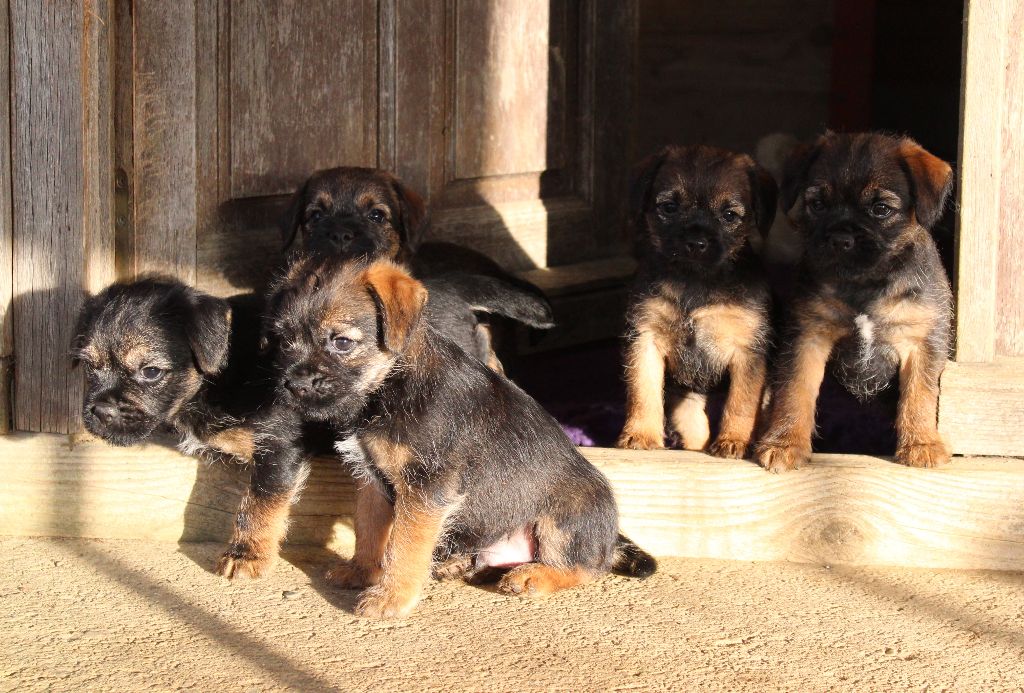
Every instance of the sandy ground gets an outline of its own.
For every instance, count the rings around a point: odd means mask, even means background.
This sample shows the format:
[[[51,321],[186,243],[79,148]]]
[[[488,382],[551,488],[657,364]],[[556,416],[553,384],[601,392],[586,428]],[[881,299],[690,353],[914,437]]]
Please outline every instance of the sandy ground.
[[[483,691],[671,689],[732,690],[1024,690],[1024,575],[989,572],[950,572],[706,561],[663,560],[661,572],[644,582],[615,577],[542,601],[508,597],[458,583],[431,583],[418,610],[406,621],[390,623],[361,620],[351,615],[354,593],[324,587],[318,579],[326,554],[290,553],[272,576],[256,583],[229,584],[207,571],[220,547],[213,545],[157,545],[124,541],[1,539],[4,564],[0,579],[0,686],[6,690],[142,691],[179,689],[245,691],[294,689]]]

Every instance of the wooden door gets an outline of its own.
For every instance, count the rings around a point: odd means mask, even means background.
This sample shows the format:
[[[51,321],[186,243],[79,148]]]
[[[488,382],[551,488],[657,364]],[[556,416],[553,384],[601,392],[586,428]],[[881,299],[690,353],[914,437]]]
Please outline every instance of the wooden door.
[[[202,288],[225,294],[259,285],[281,250],[275,223],[288,194],[313,170],[341,164],[390,168],[432,202],[434,239],[456,241],[483,251],[513,271],[561,265],[624,253],[616,210],[622,198],[627,158],[635,16],[628,2],[554,0],[350,0],[286,0],[270,3],[245,0],[231,3],[135,3],[118,30],[118,44],[130,58],[120,62],[118,112],[124,129],[117,158],[125,186],[122,275],[159,269],[196,281]]]

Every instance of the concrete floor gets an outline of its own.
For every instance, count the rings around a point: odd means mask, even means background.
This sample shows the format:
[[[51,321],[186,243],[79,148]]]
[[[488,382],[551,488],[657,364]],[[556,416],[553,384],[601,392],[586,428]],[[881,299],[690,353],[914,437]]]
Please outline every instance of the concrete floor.
[[[0,686],[5,690],[141,691],[178,689],[240,691],[286,690],[676,690],[1024,690],[1024,574],[832,568],[826,566],[665,560],[659,573],[645,582],[614,577],[538,603],[456,583],[431,583],[418,610],[407,620],[393,623],[366,621],[350,615],[355,594],[323,587],[318,578],[326,555],[291,553],[270,578],[230,585],[208,571],[221,547],[202,544],[176,546],[124,541],[0,539],[6,566],[0,575]]]

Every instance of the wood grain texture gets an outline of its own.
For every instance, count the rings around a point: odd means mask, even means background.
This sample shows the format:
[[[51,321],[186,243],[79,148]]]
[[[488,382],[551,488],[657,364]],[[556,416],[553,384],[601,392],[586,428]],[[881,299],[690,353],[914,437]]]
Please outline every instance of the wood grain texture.
[[[1008,23],[1008,0],[973,0],[966,4],[964,39],[959,165],[959,214],[957,238],[956,302],[957,312],[956,361],[965,362],[990,362],[996,353],[998,258],[999,249],[1003,139],[1002,135],[1005,82],[1004,74]]]
[[[370,0],[335,2],[328,0],[288,0],[272,4],[254,1],[231,3],[230,40],[230,77],[225,86],[230,89],[230,198],[289,193],[315,169],[344,165],[375,166],[377,159],[377,3]]]
[[[996,335],[996,353],[1005,356],[1024,356],[1024,278],[1020,269],[1024,266],[1024,225],[1020,222],[1024,209],[1024,46],[1020,39],[1024,30],[1024,2],[1013,2],[1008,5],[1005,54],[1005,78],[1001,145],[1002,167],[1000,174],[999,241]]]
[[[13,352],[14,346],[12,305],[13,295],[13,238],[11,156],[10,140],[11,118],[10,97],[11,92],[10,67],[10,0],[0,0],[0,93],[5,98],[0,98],[0,434],[10,433],[12,420],[12,400]]]
[[[196,240],[199,192],[197,139],[200,127],[210,127],[210,123],[197,123],[196,4],[182,0],[162,3],[135,3],[133,7],[134,29],[134,90],[133,103],[134,208],[135,220],[130,248],[129,272],[133,275],[149,272],[169,273],[191,283],[196,276]]]
[[[994,361],[987,363],[948,362],[940,382],[939,431],[946,437],[954,454],[997,455],[1011,455],[1024,456],[1024,428],[1020,425],[1024,418],[1024,358],[997,357]]]
[[[71,371],[67,351],[86,279],[84,250],[87,230],[84,121],[89,95],[83,92],[83,3],[44,3],[16,0],[11,2],[11,140],[12,154],[14,345],[17,357],[15,427],[24,430],[65,433],[79,428],[82,376]]]
[[[817,563],[1024,570],[1024,461],[962,458],[936,470],[912,470],[881,459],[850,456],[818,456],[805,470],[772,476],[750,462],[718,460],[698,453],[583,449],[584,453],[610,478],[618,500],[623,531],[654,554],[745,560],[782,560]],[[225,541],[230,534],[232,517],[244,487],[245,468],[207,465],[155,446],[118,450],[90,440],[71,445],[64,437],[15,434],[0,439],[0,468],[6,481],[0,492],[0,533],[8,535],[45,535]],[[290,539],[295,543],[328,544],[342,552],[351,550],[350,516],[354,500],[350,481],[337,462],[320,459],[295,511]]]

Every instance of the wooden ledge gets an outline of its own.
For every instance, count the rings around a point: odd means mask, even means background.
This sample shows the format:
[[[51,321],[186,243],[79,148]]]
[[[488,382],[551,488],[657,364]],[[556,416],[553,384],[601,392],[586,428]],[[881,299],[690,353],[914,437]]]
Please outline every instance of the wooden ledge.
[[[582,450],[612,481],[620,506],[623,530],[641,545],[659,555],[750,560],[977,569],[1024,570],[1024,460],[958,457],[952,464],[935,470],[912,470],[878,458],[821,455],[807,468],[782,475],[768,474],[750,462],[719,460],[695,453],[586,449]],[[163,447],[114,448],[93,440],[74,441],[64,436],[17,434],[0,437],[0,535],[151,539],[155,541],[226,540],[247,477],[245,467],[205,464]],[[319,459],[292,519],[291,542],[326,545],[344,554],[351,550],[352,481],[337,462]]]

